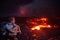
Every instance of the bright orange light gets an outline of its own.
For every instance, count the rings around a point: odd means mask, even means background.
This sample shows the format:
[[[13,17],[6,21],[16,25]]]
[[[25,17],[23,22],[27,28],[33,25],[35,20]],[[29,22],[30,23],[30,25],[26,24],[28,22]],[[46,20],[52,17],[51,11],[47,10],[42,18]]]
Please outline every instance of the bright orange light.
[[[39,26],[35,26],[35,27],[31,29],[33,30],[37,29],[35,30],[40,30],[40,27]]]
[[[47,27],[44,25],[39,25],[39,27]]]
[[[48,27],[51,27],[49,24]]]
[[[41,18],[42,22],[43,20],[46,21],[47,21],[47,18]]]
[[[41,27],[46,27],[47,28],[52,26],[49,25],[38,25]]]
[[[32,28],[32,30],[35,30],[35,28]]]
[[[48,25],[37,25],[39,26],[35,26],[35,27],[31,29],[33,30],[37,29],[35,30],[40,30],[41,27],[46,28],[50,28],[52,26]]]
[[[37,23],[35,22],[30,22],[33,24],[37,25]]]
[[[35,29],[40,30],[40,27],[38,26],[36,26]]]

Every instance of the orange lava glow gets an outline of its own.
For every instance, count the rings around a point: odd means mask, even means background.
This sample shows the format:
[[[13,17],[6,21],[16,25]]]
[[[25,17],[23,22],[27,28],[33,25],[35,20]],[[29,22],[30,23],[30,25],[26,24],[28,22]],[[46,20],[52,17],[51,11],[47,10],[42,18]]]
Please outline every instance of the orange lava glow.
[[[35,30],[40,30],[40,27],[39,26],[35,26],[35,27],[31,29],[33,30],[37,29]]]
[[[48,20],[48,18],[44,17],[42,18],[38,18],[37,20],[37,18],[29,20],[28,21],[27,19],[28,23],[32,24],[33,28],[32,26],[31,30],[40,30],[42,28],[51,28],[51,25],[47,24]],[[36,25],[37,25],[37,26],[36,27]]]
[[[42,22],[43,20],[46,21],[47,21],[47,18],[41,18]]]
[[[50,28],[52,26],[48,25],[39,25],[34,27],[33,26],[32,30],[40,30],[41,27],[46,28]]]

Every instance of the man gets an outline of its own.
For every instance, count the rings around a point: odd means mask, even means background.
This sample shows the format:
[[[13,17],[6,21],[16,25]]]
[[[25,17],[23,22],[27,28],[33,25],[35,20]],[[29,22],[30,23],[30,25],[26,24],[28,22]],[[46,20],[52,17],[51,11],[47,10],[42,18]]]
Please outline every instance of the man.
[[[10,17],[8,20],[7,24],[4,25],[5,30],[3,34],[3,35],[7,35],[7,38],[8,36],[11,40],[11,37],[15,40],[18,33],[21,34],[21,31],[19,25],[15,24],[15,18],[14,17]]]

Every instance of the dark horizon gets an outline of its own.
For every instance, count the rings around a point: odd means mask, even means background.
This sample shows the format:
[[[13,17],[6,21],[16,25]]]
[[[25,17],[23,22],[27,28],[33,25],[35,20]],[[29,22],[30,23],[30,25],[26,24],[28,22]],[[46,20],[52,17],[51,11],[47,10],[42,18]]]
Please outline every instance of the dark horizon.
[[[0,10],[0,16],[4,17],[7,16],[11,16],[24,17],[35,17],[33,16],[38,17],[44,16],[51,17],[60,17],[59,10],[60,12],[59,5],[59,1],[57,0],[14,0],[16,1],[12,0],[2,0],[1,3],[1,8],[0,6],[1,10],[0,8],[1,12]],[[23,15],[20,11],[22,10],[24,12]]]

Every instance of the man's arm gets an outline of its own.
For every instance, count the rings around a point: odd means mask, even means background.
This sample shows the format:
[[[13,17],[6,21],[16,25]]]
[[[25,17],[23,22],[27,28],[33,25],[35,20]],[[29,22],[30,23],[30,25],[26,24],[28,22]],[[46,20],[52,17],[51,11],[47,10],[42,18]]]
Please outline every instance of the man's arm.
[[[15,28],[14,26],[13,30],[17,29],[17,33],[20,33],[21,34],[20,26],[16,24],[14,24]]]
[[[21,35],[21,33],[20,26],[18,26],[18,30]]]
[[[5,25],[5,29],[12,33],[16,32],[12,29],[11,29],[9,25]]]

